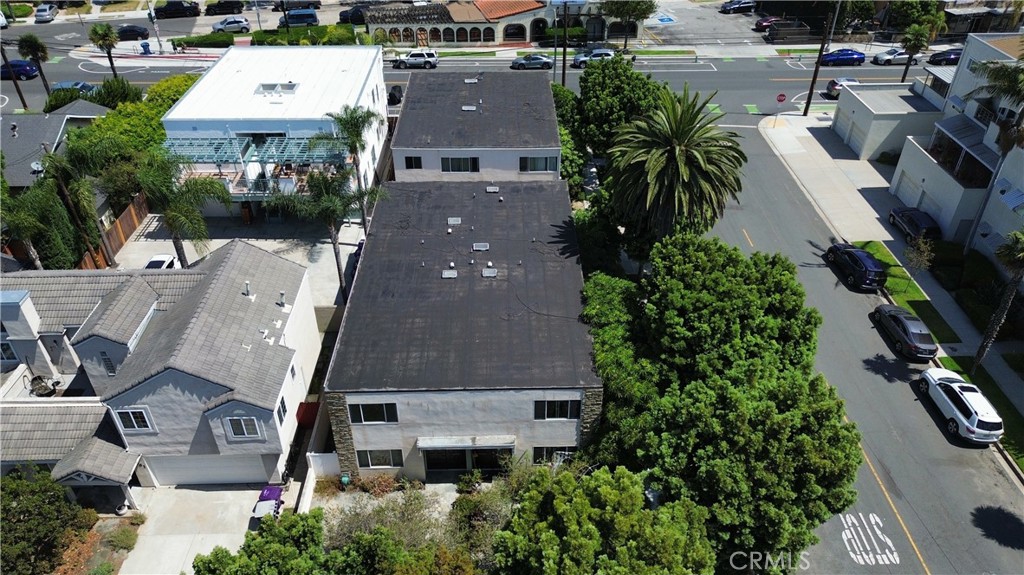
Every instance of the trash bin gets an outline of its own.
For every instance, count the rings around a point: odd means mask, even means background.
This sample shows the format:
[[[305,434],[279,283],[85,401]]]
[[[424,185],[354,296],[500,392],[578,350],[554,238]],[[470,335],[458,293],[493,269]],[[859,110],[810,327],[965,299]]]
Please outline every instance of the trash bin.
[[[151,55],[153,54],[151,50],[150,49],[150,43],[145,41],[143,41],[140,45],[143,55]]]

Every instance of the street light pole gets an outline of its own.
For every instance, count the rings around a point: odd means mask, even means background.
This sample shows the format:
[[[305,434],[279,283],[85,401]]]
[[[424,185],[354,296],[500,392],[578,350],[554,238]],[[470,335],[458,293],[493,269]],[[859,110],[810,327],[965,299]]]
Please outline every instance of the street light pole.
[[[150,19],[153,24],[156,37],[158,44],[158,53],[162,56],[164,53],[163,45],[160,37],[159,26],[156,19],[151,7],[150,0],[146,0],[147,8],[147,12]]]
[[[828,36],[827,49],[831,50],[831,43],[834,32],[837,22],[842,0],[837,0],[837,3]]]
[[[819,51],[807,96],[803,114],[804,117],[808,116],[814,92],[814,88],[820,71],[822,54],[824,54],[828,36],[823,29],[822,40],[819,49]],[[824,21],[827,22],[828,18]]]

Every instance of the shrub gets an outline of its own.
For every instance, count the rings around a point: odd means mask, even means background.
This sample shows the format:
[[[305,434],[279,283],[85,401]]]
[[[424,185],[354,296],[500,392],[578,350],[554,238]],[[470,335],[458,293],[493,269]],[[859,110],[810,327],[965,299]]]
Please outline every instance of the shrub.
[[[961,287],[968,288],[978,288],[990,285],[994,283],[1001,283],[1002,280],[996,267],[988,258],[976,251],[972,251],[964,260]]]
[[[115,109],[122,104],[130,102],[141,102],[143,98],[142,89],[132,84],[123,77],[105,79],[99,88],[84,99],[88,100],[111,109]]]
[[[51,92],[43,109],[44,113],[49,113],[75,101],[81,98],[81,93],[75,89],[59,89]]]
[[[395,476],[384,474],[367,477],[358,477],[353,484],[356,488],[378,498],[395,491],[398,485],[398,482]]]
[[[336,476],[329,476],[331,477],[317,478],[314,489],[314,493],[319,496],[324,497],[331,497],[341,492],[341,488],[340,477]]]
[[[226,32],[217,32],[208,34],[178,38],[171,41],[173,49],[179,49],[180,47],[197,48],[203,47],[208,48],[226,48],[234,45],[234,34]]]
[[[896,166],[900,158],[901,152],[899,151],[882,151],[876,161],[882,164],[887,165]]]
[[[144,513],[140,512],[135,512],[129,519],[129,523],[134,526],[141,526],[147,521],[147,517]]]
[[[960,266],[938,266],[934,264],[930,271],[935,278],[944,289],[951,292],[955,291],[959,286],[961,270]]]
[[[112,563],[108,562],[104,562],[90,570],[86,575],[114,575],[114,567]]]
[[[11,9],[12,10],[15,18],[27,18],[33,13],[34,7],[29,4],[10,4],[4,3],[0,5],[0,10],[9,21],[12,17]]]
[[[350,26],[342,26],[328,25],[330,26],[292,27],[290,31],[285,29],[254,31],[252,35],[252,45],[279,45],[287,43],[289,45],[299,45],[302,40],[312,44],[350,45],[355,44],[355,37]]]
[[[481,471],[478,469],[474,469],[470,472],[462,475],[459,479],[456,488],[458,494],[472,494],[477,492],[483,480]]]
[[[131,551],[136,544],[138,535],[134,528],[126,526],[122,526],[115,529],[108,534],[106,538],[106,543],[115,550]]]
[[[75,529],[83,531],[88,531],[96,524],[99,518],[97,511],[91,508],[80,508],[77,513],[74,524]]]
[[[964,260],[963,252],[964,246],[958,243],[939,240],[933,241],[933,251],[934,253],[933,266],[951,266],[962,267]]]
[[[570,39],[585,39],[587,36],[587,32],[585,28],[581,27],[570,27],[567,32]],[[547,37],[552,39],[557,38],[563,38],[565,31],[561,28],[548,28],[545,34]]]

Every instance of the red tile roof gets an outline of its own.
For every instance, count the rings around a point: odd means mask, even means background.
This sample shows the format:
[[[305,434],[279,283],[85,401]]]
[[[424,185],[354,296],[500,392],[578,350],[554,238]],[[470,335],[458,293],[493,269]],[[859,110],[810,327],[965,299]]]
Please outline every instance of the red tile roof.
[[[495,21],[505,17],[543,8],[544,4],[535,0],[476,0],[476,6],[480,11],[488,20]]]

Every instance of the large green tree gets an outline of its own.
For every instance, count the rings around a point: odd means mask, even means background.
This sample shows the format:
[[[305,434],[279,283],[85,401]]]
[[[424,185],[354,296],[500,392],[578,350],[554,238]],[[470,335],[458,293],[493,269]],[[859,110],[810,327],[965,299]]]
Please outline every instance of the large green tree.
[[[976,353],[971,370],[972,375],[984,359],[999,333],[1001,328],[1005,321],[1011,305],[1024,279],[1024,229],[1009,233],[1008,240],[996,249],[996,257],[1004,267],[1010,276],[1009,282],[1004,286],[1000,303],[990,319],[981,343]]]
[[[367,143],[366,132],[377,127],[384,119],[379,113],[363,106],[353,106],[345,104],[339,113],[328,113],[327,116],[334,122],[335,132],[322,132],[312,136],[310,146],[324,146],[329,147],[347,152],[351,158],[352,170],[348,175],[356,177],[356,189],[361,193],[370,188],[371,182],[364,182],[360,170],[362,159],[360,155]],[[362,224],[364,228],[368,227],[366,210],[368,201],[375,201],[375,194],[364,194],[358,205],[361,212]],[[337,167],[344,168],[344,162]]]
[[[93,45],[106,54],[113,76],[118,77],[112,54],[112,50],[116,47],[119,41],[119,37],[111,24],[107,23],[93,24],[88,33],[88,38]]]
[[[892,29],[904,29],[913,24],[922,24],[933,14],[938,10],[938,4],[936,0],[896,0],[888,3],[887,26]]]
[[[704,527],[708,519],[706,512],[687,500],[676,500],[652,510],[646,505],[642,478],[620,467],[613,473],[604,468],[578,478],[572,472],[564,471],[554,474],[543,469],[535,473],[530,488],[522,498],[507,529],[495,535],[496,575],[580,575],[597,573],[643,575],[713,573],[715,558]]]
[[[915,61],[918,54],[927,49],[930,43],[930,31],[925,25],[919,24],[914,24],[908,27],[900,43],[902,48],[908,55],[901,78],[901,82],[905,82],[911,65]]]
[[[581,142],[594,156],[605,157],[620,126],[652,109],[656,104],[661,85],[645,75],[635,71],[627,61],[619,57],[589,64],[580,78],[579,117],[578,135]]]
[[[61,555],[69,541],[69,531],[75,522],[79,507],[67,500],[64,487],[52,479],[48,471],[32,466],[17,469],[0,479],[0,520],[3,526],[3,544],[0,548],[0,568],[5,575],[42,575],[53,572],[59,566]]]
[[[18,52],[23,58],[27,58],[35,64],[39,71],[39,75],[45,90],[48,97],[51,93],[51,89],[45,75],[42,64],[50,59],[47,46],[34,34],[24,34],[19,37],[17,46]]]
[[[657,9],[657,2],[654,0],[605,0],[599,5],[604,15],[619,19],[625,23],[625,28],[623,49],[628,49],[629,29],[631,23],[638,23],[650,17]]]
[[[45,205],[37,201],[37,194],[27,192],[11,197],[6,187],[0,192],[0,217],[10,237],[21,242],[34,268],[40,271],[44,268],[34,243],[34,237],[48,231],[45,215]]]

